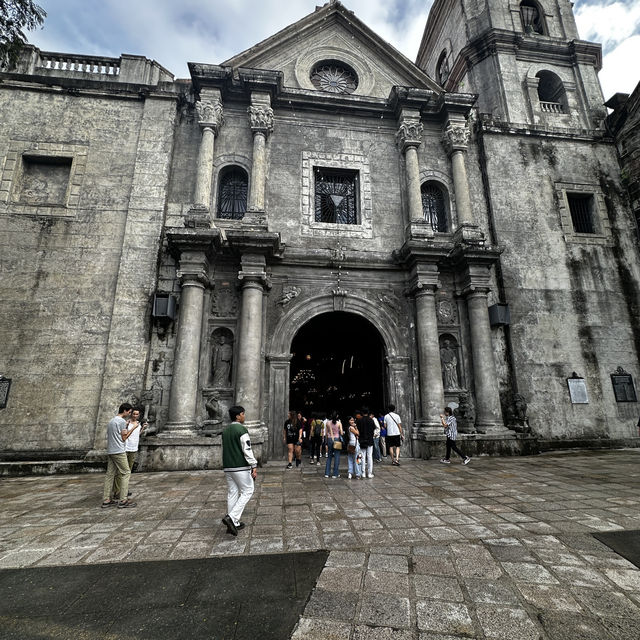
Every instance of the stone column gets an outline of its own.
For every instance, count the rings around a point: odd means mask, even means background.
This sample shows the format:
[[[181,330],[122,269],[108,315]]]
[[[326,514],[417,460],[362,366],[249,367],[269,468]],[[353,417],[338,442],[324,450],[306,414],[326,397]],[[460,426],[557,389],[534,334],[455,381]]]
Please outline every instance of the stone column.
[[[223,108],[219,90],[209,89],[206,93],[202,92],[200,100],[196,104],[199,125],[202,132],[197,162],[195,191],[194,196],[194,209],[208,212],[211,204],[211,189],[214,155],[215,137],[223,123]]]
[[[396,135],[396,142],[405,159],[405,165],[409,219],[411,223],[424,221],[423,214],[419,164],[417,150],[421,143],[423,128],[418,112],[403,110],[398,131]],[[429,224],[429,229],[424,230],[430,235],[434,234]]]
[[[251,129],[253,133],[253,150],[252,169],[248,208],[249,212],[264,212],[265,208],[266,153],[266,144],[268,136],[274,131],[274,114],[270,104],[270,97],[268,93],[252,92],[252,103],[248,109]]]
[[[263,254],[244,254],[241,259],[241,270],[238,276],[242,283],[242,297],[239,330],[239,340],[235,398],[235,403],[243,406],[246,411],[246,425],[255,427],[260,425],[262,358],[263,298],[264,290],[269,284],[265,268],[267,263]]]
[[[480,433],[485,433],[498,435],[510,433],[503,423],[496,370],[488,312],[487,288],[471,288],[466,297],[468,312],[473,362],[476,408],[476,430]]]
[[[444,396],[438,335],[438,328],[435,298],[436,287],[430,286],[422,288],[415,293],[417,320],[416,328],[417,334],[420,380],[420,398],[422,411],[420,421],[430,432],[435,429],[434,433],[441,434],[439,414],[444,410]]]
[[[484,242],[484,237],[478,226],[474,223],[466,164],[466,157],[470,133],[466,121],[449,120],[445,129],[443,141],[451,159],[454,188],[458,221],[457,239],[473,243]]]
[[[183,250],[180,256],[177,274],[182,286],[170,396],[168,421],[160,435],[166,437],[193,437],[196,423],[196,410],[198,389],[200,349],[202,329],[204,297],[205,288],[209,283],[208,273],[209,265],[205,252],[198,250]]]

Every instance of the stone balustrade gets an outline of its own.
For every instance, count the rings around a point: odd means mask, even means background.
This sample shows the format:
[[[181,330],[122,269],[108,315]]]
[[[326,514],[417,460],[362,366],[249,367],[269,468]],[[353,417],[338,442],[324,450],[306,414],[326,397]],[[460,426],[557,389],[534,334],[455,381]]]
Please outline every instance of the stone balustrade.
[[[564,114],[565,110],[562,103],[541,101],[539,102],[541,111],[549,113],[553,113]]]
[[[40,51],[39,58],[35,68],[60,71],[78,72],[115,76],[120,75],[120,59],[94,56],[84,56]]]

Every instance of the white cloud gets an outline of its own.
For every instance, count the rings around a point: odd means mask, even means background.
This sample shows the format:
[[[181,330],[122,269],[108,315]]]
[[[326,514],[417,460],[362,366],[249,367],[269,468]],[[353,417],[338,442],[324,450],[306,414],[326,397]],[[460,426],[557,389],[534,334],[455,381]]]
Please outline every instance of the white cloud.
[[[636,35],[625,40],[618,46],[605,55],[603,61],[603,68],[599,75],[603,90],[603,94],[606,100],[616,93],[632,93],[640,79],[640,35]]]

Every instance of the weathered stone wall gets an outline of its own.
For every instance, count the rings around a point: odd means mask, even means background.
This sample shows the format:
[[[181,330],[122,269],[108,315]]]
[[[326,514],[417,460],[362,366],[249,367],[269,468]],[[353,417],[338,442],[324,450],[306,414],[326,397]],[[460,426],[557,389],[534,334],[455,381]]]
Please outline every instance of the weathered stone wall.
[[[596,153],[592,145],[563,139],[510,138],[500,135],[484,135],[484,142],[496,239],[505,249],[501,260],[505,294],[511,310],[511,331],[518,389],[529,398],[529,413],[533,429],[545,437],[627,437],[632,435],[637,416],[637,403],[616,403],[610,377],[620,365],[637,379],[640,342],[634,328],[639,322],[637,306],[639,266],[632,242],[633,228],[621,189],[613,145],[600,144]],[[567,231],[562,222],[563,197],[560,185],[579,185],[583,191],[601,192],[600,213],[610,223],[601,236],[577,235]],[[570,403],[566,380],[575,371],[586,379],[590,403],[585,405]]]
[[[11,191],[0,209],[0,251],[1,257],[0,300],[3,310],[0,321],[0,370],[14,380],[8,407],[0,413],[0,448],[11,450],[88,450],[92,445],[104,370],[107,341],[112,323],[114,290],[119,270],[143,104],[140,100],[74,96],[46,90],[20,90],[3,85],[0,95],[0,109],[5,115],[0,124],[0,156],[3,162],[3,184]],[[84,165],[84,172],[70,188],[78,196],[67,208],[21,205],[10,200],[20,197],[20,178],[16,171],[7,181],[9,167],[19,168],[23,152],[37,151],[47,156],[67,154]],[[131,302],[146,305],[147,299]]]

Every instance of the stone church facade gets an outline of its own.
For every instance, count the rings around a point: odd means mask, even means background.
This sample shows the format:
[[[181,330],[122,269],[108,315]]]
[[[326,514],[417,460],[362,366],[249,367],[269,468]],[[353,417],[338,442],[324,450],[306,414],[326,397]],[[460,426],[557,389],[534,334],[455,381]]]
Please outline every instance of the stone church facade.
[[[636,443],[640,266],[635,225],[598,83],[601,46],[579,40],[569,1],[437,0],[432,8],[415,65],[386,43],[339,2],[329,2],[293,25],[221,64],[190,63],[190,79],[176,79],[157,63],[135,55],[113,59],[26,50],[17,69],[2,74],[0,138],[1,372],[12,384],[0,415],[0,450],[5,459],[68,457],[98,459],[104,454],[106,425],[122,400],[143,405],[152,425],[142,445],[141,464],[146,470],[220,467],[220,432],[232,403],[244,405],[254,448],[263,462],[283,458],[282,427],[289,410],[348,413],[365,404],[378,411],[394,403],[408,432],[404,453],[425,458],[442,453],[441,410],[447,404],[456,407],[467,450],[476,454],[528,453],[555,446]]]

